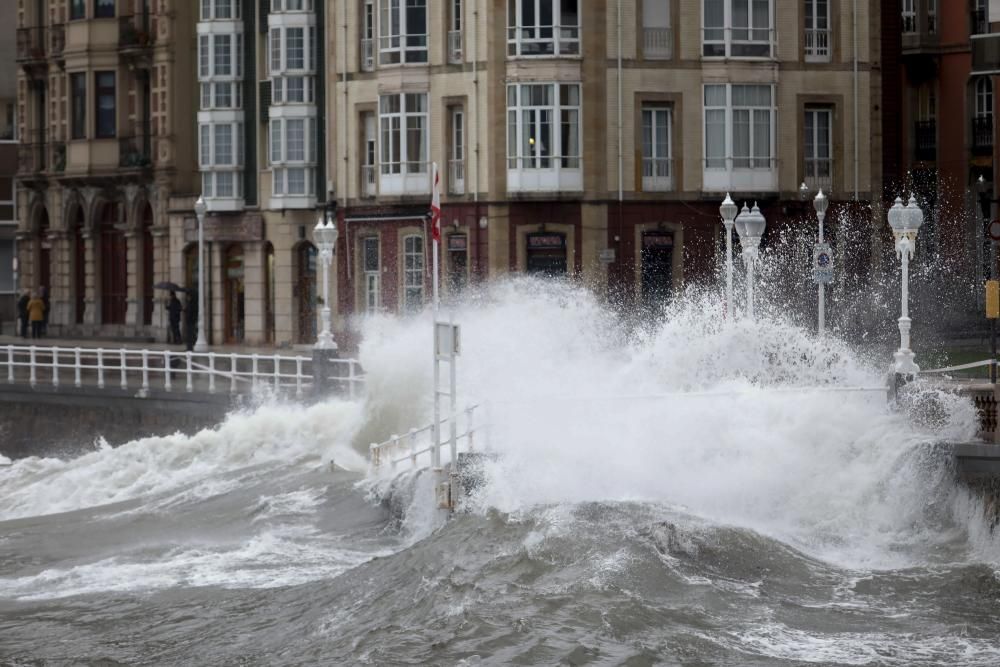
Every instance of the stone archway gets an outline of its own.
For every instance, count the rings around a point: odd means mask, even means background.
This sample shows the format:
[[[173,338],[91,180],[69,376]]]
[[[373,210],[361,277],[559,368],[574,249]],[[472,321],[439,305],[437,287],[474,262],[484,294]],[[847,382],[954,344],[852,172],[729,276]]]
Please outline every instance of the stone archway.
[[[123,325],[126,321],[128,298],[128,261],[127,242],[125,234],[122,204],[118,201],[103,201],[98,206],[95,221],[95,230],[100,250],[98,266],[99,272],[101,325]]]

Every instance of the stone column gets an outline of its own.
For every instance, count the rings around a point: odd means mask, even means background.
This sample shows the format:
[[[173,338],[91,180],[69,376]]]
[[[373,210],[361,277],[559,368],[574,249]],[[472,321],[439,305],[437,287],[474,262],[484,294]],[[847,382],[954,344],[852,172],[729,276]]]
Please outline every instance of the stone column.
[[[265,331],[266,272],[264,265],[263,244],[259,242],[243,244],[244,262],[244,321],[245,343],[255,345],[263,344],[266,340]]]
[[[65,327],[72,325],[72,310],[73,294],[71,281],[72,255],[71,237],[65,230],[50,231],[52,266],[49,323],[50,327],[49,336],[54,334],[52,327],[63,327],[59,331],[65,331]]]
[[[154,267],[154,283],[170,281],[170,249],[169,228],[165,226],[156,226],[152,227],[153,245]],[[167,294],[161,293],[157,294],[154,290],[153,310],[151,323],[157,339],[165,341],[168,323],[165,305],[165,298]],[[177,283],[183,286],[183,279]],[[182,300],[184,296],[178,295]]]
[[[208,292],[205,301],[208,311],[204,319],[207,329],[207,339],[210,345],[220,345],[225,344],[225,291],[223,281],[225,270],[222,243],[210,243],[206,240],[206,256],[207,260],[206,285]]]
[[[294,241],[289,234],[281,238],[272,238],[275,252],[274,270],[275,290],[275,301],[273,305],[275,314],[275,344],[279,346],[290,345],[294,342],[296,313],[294,309],[295,300],[294,295],[295,284],[297,277],[294,270]],[[275,229],[276,225],[268,228]]]
[[[97,242],[92,229],[85,228],[82,235],[84,243],[85,270],[84,303],[84,324],[92,328],[99,324],[100,314],[100,304],[97,286],[98,279],[97,272],[97,263],[98,253]]]
[[[136,335],[142,324],[142,292],[141,288],[142,254],[142,231],[139,227],[135,203],[139,188],[136,184],[125,185],[124,212],[124,219],[126,247],[127,265],[127,306],[125,320],[125,325],[130,335]]]

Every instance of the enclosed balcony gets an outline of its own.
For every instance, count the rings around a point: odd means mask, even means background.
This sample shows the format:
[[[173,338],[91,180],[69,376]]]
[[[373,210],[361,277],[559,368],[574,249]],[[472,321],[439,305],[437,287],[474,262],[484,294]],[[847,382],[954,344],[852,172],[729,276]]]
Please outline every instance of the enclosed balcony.
[[[18,174],[23,176],[45,172],[47,165],[47,145],[46,136],[43,131],[30,131],[27,136],[22,138],[22,142],[18,146],[17,156],[18,162]]]
[[[119,138],[119,167],[126,169],[142,169],[151,167],[152,163],[151,140],[147,125],[138,128],[138,132],[133,135]]]

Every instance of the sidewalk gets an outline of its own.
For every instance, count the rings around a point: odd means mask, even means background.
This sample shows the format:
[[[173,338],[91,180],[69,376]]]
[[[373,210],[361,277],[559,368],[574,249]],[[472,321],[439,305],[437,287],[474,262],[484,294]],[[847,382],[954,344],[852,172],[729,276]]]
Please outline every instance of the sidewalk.
[[[168,350],[179,353],[186,351],[185,346],[155,342],[119,340],[106,340],[90,338],[69,339],[65,338],[44,338],[35,340],[8,335],[0,335],[0,348],[7,345],[49,347],[94,349],[99,348],[109,349]],[[250,354],[257,353],[264,355],[312,356],[313,345],[305,344],[281,348],[273,346],[231,345],[210,345],[207,351],[223,354]]]

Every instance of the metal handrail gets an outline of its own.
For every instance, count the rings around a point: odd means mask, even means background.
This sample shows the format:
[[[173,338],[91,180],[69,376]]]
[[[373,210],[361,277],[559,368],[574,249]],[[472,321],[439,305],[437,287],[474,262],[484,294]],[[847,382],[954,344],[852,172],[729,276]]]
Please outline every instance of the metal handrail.
[[[481,428],[474,425],[474,414],[479,405],[475,404],[453,414],[441,417],[436,428],[434,423],[413,429],[402,435],[394,434],[388,439],[380,443],[372,443],[369,448],[372,467],[376,470],[387,464],[394,471],[398,464],[409,460],[411,469],[416,469],[419,457],[450,447],[453,439],[456,444],[464,440],[467,444],[467,451],[475,451],[475,433]],[[450,433],[444,438],[434,435],[441,432],[441,427],[457,421],[458,417],[463,415],[465,419],[464,431],[456,432],[453,437]],[[418,436],[426,433],[430,433],[430,442],[424,447],[418,446]],[[400,451],[406,451],[405,455],[397,458],[393,456]]]

